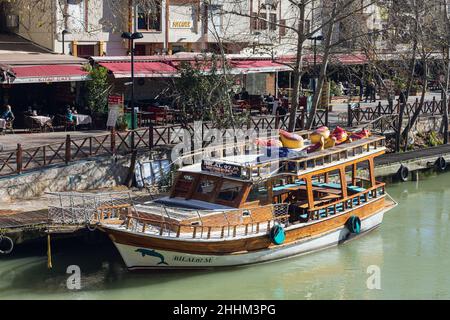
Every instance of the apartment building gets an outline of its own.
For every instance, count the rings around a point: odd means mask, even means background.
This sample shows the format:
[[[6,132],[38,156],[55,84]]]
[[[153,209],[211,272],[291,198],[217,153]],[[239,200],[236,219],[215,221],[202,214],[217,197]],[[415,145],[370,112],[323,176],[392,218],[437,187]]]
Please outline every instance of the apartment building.
[[[130,49],[127,41],[121,39],[121,32],[141,32],[144,37],[136,42],[135,51],[137,55],[169,54],[182,51],[191,52],[214,52],[223,47],[227,53],[255,52],[258,48],[265,47],[275,53],[287,53],[293,45],[289,39],[294,38],[285,25],[294,25],[298,22],[297,12],[292,9],[290,0],[235,0],[231,1],[209,0],[102,0],[43,0],[31,7],[27,5],[25,0],[18,0],[15,5],[5,5],[3,16],[8,25],[6,29],[54,52],[69,54],[80,57],[99,56],[120,56],[127,55]],[[307,25],[311,24],[312,17],[308,14]]]

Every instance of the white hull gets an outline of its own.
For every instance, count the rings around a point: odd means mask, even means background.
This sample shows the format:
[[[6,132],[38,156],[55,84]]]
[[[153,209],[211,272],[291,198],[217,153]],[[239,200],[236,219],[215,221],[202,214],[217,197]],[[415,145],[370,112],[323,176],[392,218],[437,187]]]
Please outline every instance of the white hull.
[[[202,269],[209,268],[233,266],[261,263],[285,258],[308,253],[328,247],[337,245],[351,238],[350,231],[344,226],[338,229],[319,236],[272,248],[243,254],[219,255],[208,255],[192,254],[148,248],[138,247],[114,243],[119,251],[129,270],[146,269],[194,269],[198,268]],[[385,209],[361,221],[361,234],[365,233],[379,226],[382,222],[384,214],[388,209]],[[150,254],[142,254],[142,250],[148,250]]]

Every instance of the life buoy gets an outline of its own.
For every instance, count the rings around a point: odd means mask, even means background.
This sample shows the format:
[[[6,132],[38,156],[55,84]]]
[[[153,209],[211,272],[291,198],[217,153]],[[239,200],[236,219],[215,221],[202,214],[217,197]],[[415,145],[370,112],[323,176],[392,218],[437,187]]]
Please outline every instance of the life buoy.
[[[397,173],[398,178],[402,181],[404,182],[408,181],[409,171],[409,169],[405,166],[401,165]]]
[[[4,254],[5,255],[9,254],[13,251],[14,245],[14,243],[12,239],[6,236],[0,236],[0,243],[3,247],[5,240],[10,243],[7,246],[8,249],[4,250],[3,251],[0,247],[0,254]]]
[[[284,243],[285,239],[285,233],[284,229],[281,225],[277,224],[276,224],[271,228],[270,233],[270,238],[273,243],[277,245]]]
[[[442,172],[446,170],[447,164],[445,158],[441,156],[441,157],[438,158],[435,163],[435,166],[437,170]]]
[[[350,233],[355,234],[359,234],[361,230],[361,221],[359,217],[355,216],[352,216],[347,220],[346,225],[346,226],[350,232]]]

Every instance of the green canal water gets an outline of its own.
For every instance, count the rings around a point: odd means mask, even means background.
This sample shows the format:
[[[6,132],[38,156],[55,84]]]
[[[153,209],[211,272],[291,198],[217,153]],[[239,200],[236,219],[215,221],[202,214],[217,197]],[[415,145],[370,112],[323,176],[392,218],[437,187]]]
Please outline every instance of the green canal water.
[[[0,299],[450,299],[450,173],[425,177],[421,181],[389,185],[388,192],[401,204],[387,214],[381,227],[361,238],[334,248],[303,256],[257,266],[214,271],[194,271],[131,273],[127,272],[116,249],[107,241],[102,244],[89,243],[81,240],[56,242],[53,246],[53,270],[46,270],[45,242],[18,248],[13,256],[0,258]],[[81,290],[67,290],[66,280],[70,275],[66,272],[69,265],[78,265],[81,270]],[[379,268],[380,289],[368,289],[368,278],[378,275],[370,271]]]

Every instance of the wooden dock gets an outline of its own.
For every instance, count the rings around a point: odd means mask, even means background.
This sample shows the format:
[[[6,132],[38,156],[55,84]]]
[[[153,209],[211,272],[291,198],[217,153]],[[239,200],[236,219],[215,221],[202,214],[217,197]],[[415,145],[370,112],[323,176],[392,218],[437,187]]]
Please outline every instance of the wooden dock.
[[[401,166],[407,167],[409,172],[413,172],[433,168],[436,166],[436,161],[441,157],[445,159],[447,163],[447,169],[450,168],[450,145],[443,145],[434,147],[401,153],[386,154],[375,159],[375,175],[378,177],[384,177],[396,175]]]
[[[10,229],[34,227],[39,226],[43,226],[47,225],[48,217],[47,210],[43,210],[28,212],[20,212],[9,210],[0,210],[0,230],[5,230]]]

